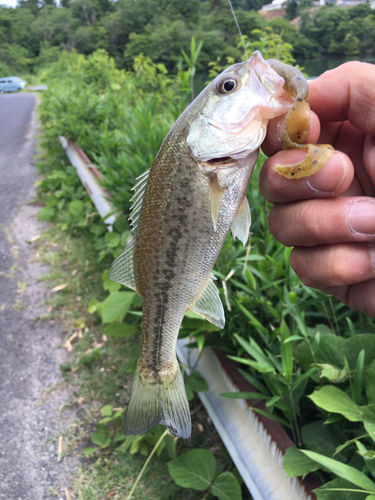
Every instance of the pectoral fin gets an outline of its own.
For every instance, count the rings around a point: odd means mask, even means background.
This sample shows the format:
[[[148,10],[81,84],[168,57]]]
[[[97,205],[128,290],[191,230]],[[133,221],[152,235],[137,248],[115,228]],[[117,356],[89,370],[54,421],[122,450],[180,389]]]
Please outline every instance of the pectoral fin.
[[[211,203],[211,210],[214,228],[216,232],[218,221],[221,204],[224,194],[226,188],[221,187],[218,182],[216,176],[215,176],[212,182]]]
[[[225,327],[225,318],[224,311],[219,295],[217,288],[213,281],[214,277],[212,276],[204,290],[191,310],[195,312],[216,326],[221,329]]]
[[[110,279],[126,286],[136,291],[136,286],[134,272],[133,259],[134,243],[133,239],[127,246],[122,254],[116,258],[111,267],[109,275]]]
[[[251,214],[249,204],[247,199],[245,195],[240,205],[231,227],[232,234],[235,240],[236,237],[245,245],[248,239],[250,226],[251,226]]]

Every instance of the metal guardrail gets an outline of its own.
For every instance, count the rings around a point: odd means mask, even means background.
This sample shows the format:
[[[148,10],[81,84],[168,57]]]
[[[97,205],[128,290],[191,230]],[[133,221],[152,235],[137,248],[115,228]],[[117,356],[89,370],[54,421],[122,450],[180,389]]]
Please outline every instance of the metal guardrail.
[[[59,140],[61,145],[65,151],[72,165],[76,167],[77,173],[96,207],[100,215],[108,226],[108,230],[112,232],[112,227],[116,217],[113,213],[114,209],[112,204],[108,200],[109,195],[105,191],[103,187],[98,182],[98,180],[102,180],[102,176],[92,164],[84,152],[77,146],[75,142],[68,139],[62,136],[59,136]]]

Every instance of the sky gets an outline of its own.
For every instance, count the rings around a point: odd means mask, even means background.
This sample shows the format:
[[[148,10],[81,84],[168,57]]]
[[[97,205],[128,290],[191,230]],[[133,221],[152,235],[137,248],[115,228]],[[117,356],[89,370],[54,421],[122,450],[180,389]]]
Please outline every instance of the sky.
[[[0,5],[4,5],[8,6],[15,7],[17,3],[17,0],[0,0]]]

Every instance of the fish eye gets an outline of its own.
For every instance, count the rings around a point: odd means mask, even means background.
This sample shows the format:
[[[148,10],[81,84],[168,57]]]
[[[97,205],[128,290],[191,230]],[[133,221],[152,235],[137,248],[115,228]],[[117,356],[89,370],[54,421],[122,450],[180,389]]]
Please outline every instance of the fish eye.
[[[234,77],[230,76],[231,77],[225,77],[218,82],[217,87],[217,91],[222,94],[226,94],[233,91],[238,87],[238,83],[236,79]]]

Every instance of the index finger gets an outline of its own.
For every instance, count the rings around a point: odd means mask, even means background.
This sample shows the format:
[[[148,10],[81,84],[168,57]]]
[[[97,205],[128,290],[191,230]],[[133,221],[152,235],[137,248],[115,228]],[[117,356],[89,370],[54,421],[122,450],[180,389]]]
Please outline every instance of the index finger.
[[[371,64],[354,61],[344,64],[332,70],[326,72],[317,79],[312,81],[309,86],[309,101],[311,108],[319,117],[320,121],[328,121],[332,122],[349,120],[352,125],[367,134],[375,135],[375,66]]]

